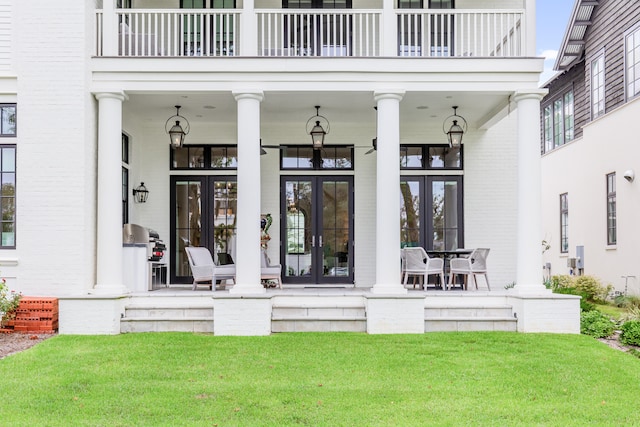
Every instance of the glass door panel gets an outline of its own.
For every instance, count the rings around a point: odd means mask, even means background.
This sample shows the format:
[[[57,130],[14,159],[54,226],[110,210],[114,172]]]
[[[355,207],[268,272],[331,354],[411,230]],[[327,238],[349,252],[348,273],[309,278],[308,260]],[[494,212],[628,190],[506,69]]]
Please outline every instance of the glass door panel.
[[[285,180],[284,191],[285,206],[282,212],[286,212],[285,218],[284,235],[283,240],[287,243],[283,246],[285,251],[284,262],[285,266],[283,276],[287,278],[311,277],[312,267],[312,249],[315,244],[315,237],[312,232],[313,212],[313,202],[312,180]]]
[[[322,269],[324,277],[348,277],[350,270],[349,260],[350,234],[350,186],[348,181],[324,181],[322,185],[322,229],[320,245],[322,249]]]
[[[401,185],[401,247],[412,247],[421,246],[420,219],[421,211],[420,182],[415,180],[402,180]]]
[[[213,239],[215,250],[214,260],[218,265],[230,264],[234,262],[236,251],[236,230],[237,196],[237,184],[235,180],[226,180],[213,178],[213,210],[212,214],[213,218]]]
[[[190,276],[190,269],[184,248],[188,246],[201,246],[202,228],[202,181],[197,178],[193,180],[179,180],[175,182],[174,189],[175,204],[174,202],[175,232],[174,241],[172,245],[174,252],[172,258],[174,262],[172,272],[176,276]]]
[[[459,178],[455,177],[451,178],[444,178],[430,177],[428,189],[429,193],[427,201],[430,205],[429,211],[432,216],[431,224],[432,230],[431,236],[430,248],[436,250],[453,250],[462,247],[460,235],[462,217],[459,213],[461,209],[461,200],[460,193]]]

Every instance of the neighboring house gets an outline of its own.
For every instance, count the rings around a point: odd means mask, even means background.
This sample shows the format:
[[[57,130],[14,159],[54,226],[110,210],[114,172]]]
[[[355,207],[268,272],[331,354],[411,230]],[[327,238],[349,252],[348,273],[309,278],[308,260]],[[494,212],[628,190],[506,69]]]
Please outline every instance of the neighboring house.
[[[267,251],[273,263],[282,263],[285,290],[299,288],[298,299],[315,295],[317,288],[341,287],[354,292],[330,297],[329,307],[361,307],[368,332],[425,332],[425,293],[409,293],[400,283],[401,246],[420,245],[428,249],[491,248],[488,264],[492,290],[490,303],[508,307],[520,331],[577,332],[575,299],[551,296],[541,284],[539,169],[538,144],[540,101],[545,92],[537,87],[544,59],[535,57],[535,0],[171,0],[19,1],[0,0],[0,78],[3,113],[2,177],[3,185],[2,274],[22,293],[60,297],[60,333],[119,333],[130,304],[162,307],[191,304],[212,305],[215,334],[261,334],[271,332],[272,308],[282,303],[280,290],[266,292],[260,281],[261,216],[272,215]],[[208,247],[217,262],[235,262],[237,283],[227,292],[209,293],[176,287],[172,295],[147,290],[149,274],[175,285],[191,283],[185,245]],[[123,247],[123,223],[153,229],[168,247],[164,257],[152,272],[137,245]],[[446,136],[454,110],[467,125],[462,148],[450,148]],[[168,130],[176,124],[188,130],[183,145],[170,146]],[[310,133],[317,121],[326,133],[322,147],[313,148]],[[507,294],[505,287],[516,282],[516,288]],[[143,193],[147,202],[134,202]]]
[[[613,284],[616,291],[640,295],[640,264],[637,257],[640,240],[640,229],[637,224],[640,207],[639,182],[633,179],[640,170],[640,148],[632,125],[640,114],[640,1],[600,0],[596,1],[576,1],[555,65],[558,74],[544,86],[550,91],[542,102],[542,159],[544,238],[551,246],[544,254],[544,261],[551,274],[584,274],[598,276],[603,282]]]

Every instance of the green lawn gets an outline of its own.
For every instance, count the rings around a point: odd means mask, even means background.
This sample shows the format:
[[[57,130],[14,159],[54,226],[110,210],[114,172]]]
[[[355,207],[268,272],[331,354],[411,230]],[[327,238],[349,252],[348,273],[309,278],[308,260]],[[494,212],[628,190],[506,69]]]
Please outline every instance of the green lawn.
[[[279,334],[267,337],[225,337],[180,333],[157,333],[110,336],[56,336],[29,350],[0,360],[1,396],[0,425],[5,426],[391,426],[520,426],[595,426],[639,425],[640,359],[612,349],[590,337],[579,335],[496,333],[432,333],[421,335],[309,334]]]

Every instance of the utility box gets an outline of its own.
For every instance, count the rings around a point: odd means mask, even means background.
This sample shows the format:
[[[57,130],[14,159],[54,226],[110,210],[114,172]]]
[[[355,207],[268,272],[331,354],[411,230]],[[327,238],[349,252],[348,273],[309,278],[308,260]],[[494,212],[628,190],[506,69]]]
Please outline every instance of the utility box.
[[[570,268],[576,268],[577,262],[576,258],[568,258],[567,261],[567,267]]]
[[[584,268],[584,246],[576,246],[576,265],[575,267],[581,270],[585,269]]]

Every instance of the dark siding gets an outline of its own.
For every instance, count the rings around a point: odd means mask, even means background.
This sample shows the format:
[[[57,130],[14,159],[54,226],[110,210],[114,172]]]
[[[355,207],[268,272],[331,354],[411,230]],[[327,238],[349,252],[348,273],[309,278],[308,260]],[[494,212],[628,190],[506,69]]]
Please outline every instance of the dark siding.
[[[625,102],[624,71],[624,35],[626,31],[634,27],[640,20],[640,0],[600,0],[599,5],[595,8],[591,19],[592,24],[588,29],[585,36],[585,49],[584,58],[579,62],[545,86],[549,90],[549,94],[541,101],[541,143],[544,144],[544,125],[543,116],[545,107],[564,92],[571,84],[574,89],[575,127],[575,138],[581,137],[583,132],[583,126],[591,121],[590,90],[590,64],[593,58],[604,52],[605,58],[605,113],[611,111]]]
[[[640,21],[640,0],[600,0],[599,4],[595,9],[592,18],[593,23],[586,32],[585,58],[587,66],[594,57],[604,50],[605,60],[605,112],[611,111],[625,102],[624,73],[624,33]],[[589,92],[590,84],[590,73],[588,70],[585,75],[585,89],[587,93],[587,102],[590,98]]]

